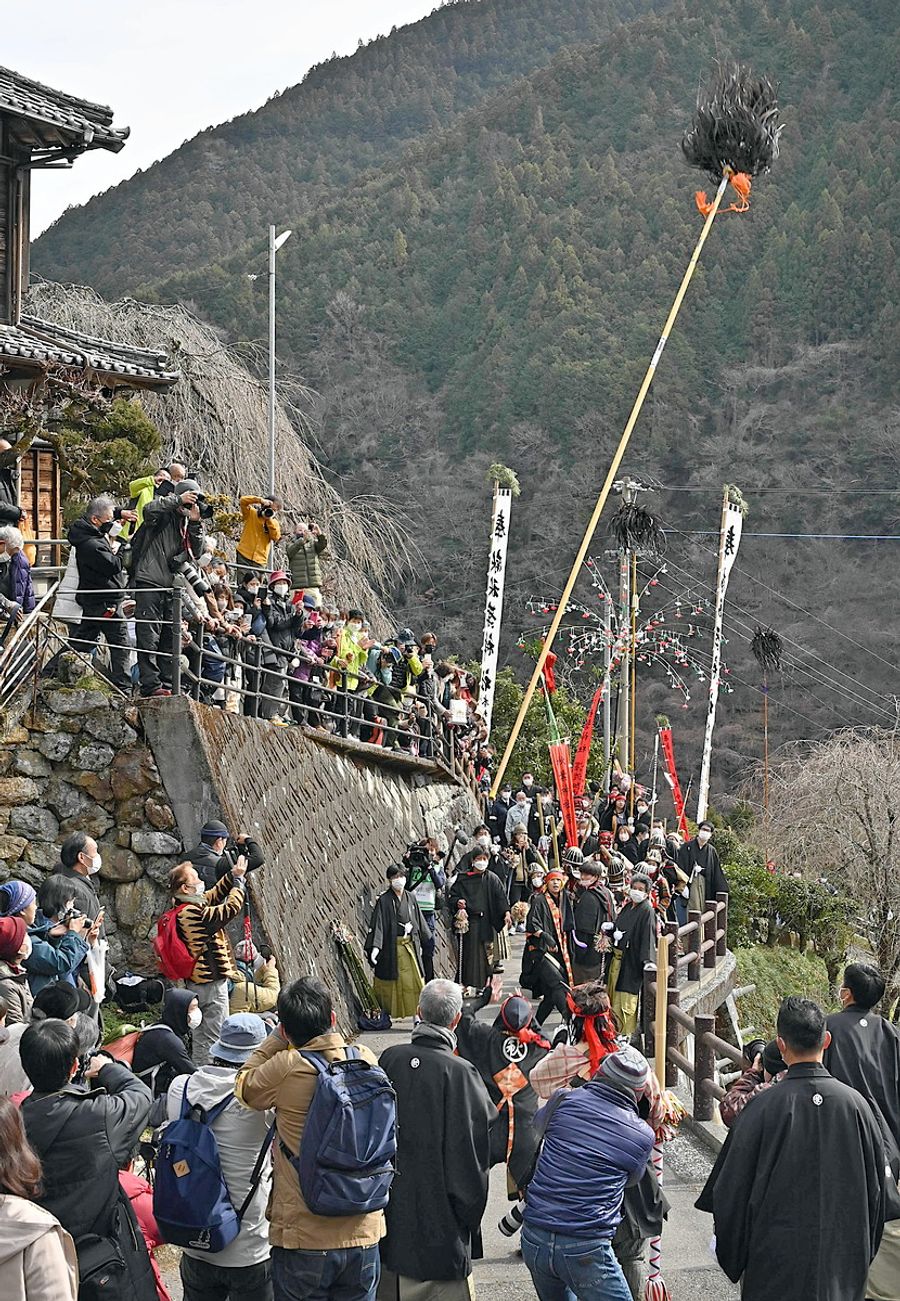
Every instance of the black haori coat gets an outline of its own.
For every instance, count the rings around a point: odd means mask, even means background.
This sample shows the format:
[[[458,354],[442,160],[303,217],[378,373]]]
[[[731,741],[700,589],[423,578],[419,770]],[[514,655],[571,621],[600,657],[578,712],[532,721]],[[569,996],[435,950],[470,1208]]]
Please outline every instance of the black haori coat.
[[[561,983],[568,985],[569,979],[562,946],[568,950],[574,928],[574,919],[571,901],[565,890],[555,900],[559,910],[562,934],[558,931],[545,893],[542,889],[531,896],[526,923],[527,934],[522,963],[521,984],[537,997],[544,995]]]
[[[885,1159],[881,1132],[869,1104],[856,1092],[834,1078],[817,1062],[793,1064],[782,1081],[753,1100],[738,1116],[696,1206],[713,1213],[717,1260],[730,1279],[741,1282],[744,1301],[865,1301],[867,1275],[881,1240],[885,1216]]]
[[[415,897],[406,889],[398,900],[397,893],[389,887],[376,901],[365,943],[365,950],[367,958],[373,947],[379,948],[380,952],[373,972],[377,979],[388,981],[398,980],[396,940],[403,934],[403,923],[409,921],[412,925],[411,935],[420,972],[423,970],[421,946],[430,939],[430,934]]]
[[[476,1066],[454,1054],[450,1034],[423,1024],[414,1031],[411,1043],[387,1048],[378,1061],[396,1090],[398,1147],[395,1176],[386,1213],[387,1235],[380,1244],[383,1266],[405,1277],[427,1282],[465,1279],[471,1271],[471,1260],[481,1256],[480,1225],[487,1201],[490,1160],[490,1131],[496,1115]]]
[[[489,979],[490,971],[485,947],[494,942],[496,935],[502,930],[509,905],[505,889],[496,875],[488,870],[482,873],[474,871],[458,875],[449,892],[448,901],[452,920],[456,914],[459,899],[466,901],[469,928],[462,938],[462,969],[456,976],[464,986],[481,989]],[[458,954],[458,938],[454,929],[452,936],[454,947]]]
[[[472,1015],[464,1015],[457,1028],[459,1054],[477,1067],[493,1104],[497,1110],[497,1120],[492,1129],[491,1165],[506,1163],[517,1188],[523,1187],[530,1173],[539,1141],[539,1137],[532,1123],[540,1102],[529,1082],[531,1069],[549,1052],[549,1045],[532,1042],[522,1043],[506,1028],[499,1014],[493,1024],[477,1021]]]
[[[889,1153],[893,1160],[900,1154],[900,1036],[896,1027],[874,1012],[852,1005],[843,1011],[829,1016],[825,1024],[833,1037],[824,1057],[824,1064],[831,1074],[863,1095],[883,1122],[890,1140]]]

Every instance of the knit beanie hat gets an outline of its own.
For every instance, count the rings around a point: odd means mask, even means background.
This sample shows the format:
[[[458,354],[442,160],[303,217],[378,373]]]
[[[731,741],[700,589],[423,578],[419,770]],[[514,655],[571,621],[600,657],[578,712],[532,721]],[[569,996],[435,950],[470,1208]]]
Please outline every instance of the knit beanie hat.
[[[22,912],[36,900],[36,893],[32,886],[21,880],[13,879],[4,883],[0,890],[0,916],[13,916]]]
[[[639,1094],[646,1088],[650,1075],[650,1069],[647,1061],[639,1051],[630,1045],[625,1045],[602,1059],[596,1076],[606,1083]]]
[[[0,959],[9,962],[14,962],[23,944],[27,928],[25,920],[20,915],[10,917],[0,917]]]

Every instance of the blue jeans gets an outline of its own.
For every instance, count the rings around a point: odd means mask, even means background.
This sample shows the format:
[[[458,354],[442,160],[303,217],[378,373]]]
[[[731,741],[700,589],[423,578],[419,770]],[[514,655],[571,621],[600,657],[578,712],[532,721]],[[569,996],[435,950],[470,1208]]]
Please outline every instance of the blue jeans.
[[[318,1251],[278,1248],[272,1248],[271,1259],[275,1301],[375,1301],[380,1274],[380,1258],[378,1244],[372,1246]]]
[[[526,1223],[521,1231],[521,1247],[524,1260],[530,1271],[535,1289],[540,1301],[631,1301],[631,1294],[608,1238],[574,1238],[532,1226]]]

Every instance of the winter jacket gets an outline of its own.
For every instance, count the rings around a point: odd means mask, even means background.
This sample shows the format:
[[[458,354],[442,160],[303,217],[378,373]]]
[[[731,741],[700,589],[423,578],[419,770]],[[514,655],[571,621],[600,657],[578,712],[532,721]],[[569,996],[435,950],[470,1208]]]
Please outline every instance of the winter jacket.
[[[243,520],[243,530],[237,546],[238,559],[243,558],[255,565],[264,568],[268,562],[270,543],[277,543],[281,537],[281,529],[276,517],[261,517],[255,508],[262,504],[263,499],[255,496],[241,496],[240,501],[240,509]]]
[[[19,550],[10,557],[9,565],[8,596],[17,603],[26,615],[32,612],[36,604],[36,599],[32,583],[31,568],[27,557],[23,551]]]
[[[267,964],[260,959],[252,972],[243,964],[239,964],[239,974],[230,995],[229,1004],[230,1013],[250,1012],[259,1015],[276,1009],[278,995],[280,991],[280,979],[276,966]]]
[[[10,1026],[0,1026],[0,1094],[7,1097],[17,1093],[30,1091],[31,1084],[21,1064],[19,1045],[23,1034],[28,1027],[28,1023],[23,1022]]]
[[[144,508],[144,521],[139,536],[136,532],[133,545],[139,550],[134,575],[137,586],[171,590],[174,586],[175,573],[170,566],[170,560],[180,555],[190,560],[194,558],[186,515],[178,511],[180,500],[174,493],[150,500]]]
[[[176,924],[178,932],[195,960],[195,966],[191,978],[194,983],[205,984],[220,979],[237,979],[237,973],[230,944],[225,931],[227,924],[242,912],[245,900],[244,877],[234,881],[230,871],[203,895],[179,898],[178,903],[185,903],[178,913]]]
[[[346,668],[346,690],[354,692],[359,684],[359,673],[365,666],[367,659],[367,651],[359,645],[359,638],[360,634],[346,626],[340,630],[335,658],[335,662],[340,661],[342,666]],[[334,676],[336,685],[341,686],[339,674]]]
[[[163,1011],[160,1022],[145,1029],[137,1041],[133,1052],[132,1069],[152,1090],[155,1098],[165,1093],[176,1076],[193,1073],[195,1066],[186,1047],[185,1039],[189,1032],[187,1010],[195,995],[191,990],[180,988],[166,989]]]
[[[76,972],[87,956],[89,945],[82,935],[70,930],[59,937],[49,938],[52,923],[39,913],[36,925],[31,928],[32,952],[23,964],[32,994],[37,995],[46,985],[60,981],[76,985]]]
[[[273,1146],[273,1185],[267,1213],[271,1246],[316,1252],[375,1245],[385,1233],[383,1212],[337,1217],[315,1215],[307,1207],[302,1196],[297,1173],[281,1148],[282,1141],[294,1155],[298,1153],[306,1119],[317,1083],[317,1074],[313,1065],[305,1061],[277,1032],[270,1035],[251,1056],[236,1078],[235,1092],[239,1100],[257,1112],[274,1108],[276,1116],[276,1137]],[[345,1058],[347,1045],[338,1032],[328,1032],[303,1045],[305,1050],[319,1053],[331,1061]],[[359,1050],[364,1059],[374,1065],[376,1060],[368,1048],[360,1045]]]
[[[267,640],[271,647],[286,653],[292,653],[295,639],[301,628],[302,621],[288,598],[280,598],[272,595],[268,606],[264,606]],[[263,656],[264,663],[274,663],[279,657],[273,655],[270,649],[264,645]]]
[[[11,1026],[20,1023],[25,1023],[30,1020],[33,997],[26,972],[23,966],[0,960],[0,995],[8,1004],[6,1023]]]
[[[129,482],[129,497],[137,516],[137,522],[135,526],[127,522],[120,536],[124,538],[128,537],[133,528],[135,532],[142,524],[146,505],[154,498],[157,488],[154,476],[150,475]]]
[[[327,547],[327,537],[320,533],[317,537],[295,538],[287,544],[285,548],[293,589],[322,588],[322,575],[320,557]]]
[[[52,1214],[29,1200],[11,1195],[0,1195],[0,1296],[5,1301],[76,1301],[78,1290],[78,1275],[74,1244],[71,1237]]]
[[[595,1078],[562,1098],[549,1119],[535,1173],[529,1185],[524,1223],[569,1237],[612,1238],[619,1223],[625,1186],[640,1179],[655,1141],[652,1129],[639,1118],[634,1097]]]
[[[135,1301],[156,1301],[156,1291],[147,1251],[129,1202],[118,1184],[118,1166],[125,1164],[147,1122],[152,1100],[150,1092],[125,1065],[110,1063],[102,1067],[97,1078],[98,1089],[87,1092],[70,1084],[51,1094],[33,1093],[22,1102],[21,1112],[28,1140],[43,1162],[43,1191],[36,1201],[56,1217],[77,1243],[88,1233],[115,1240],[126,1263],[130,1282],[127,1295]]]
[[[268,1113],[244,1108],[234,1096],[236,1070],[206,1064],[189,1076],[181,1075],[173,1081],[168,1091],[167,1106],[168,1120],[179,1118],[186,1087],[189,1104],[201,1106],[207,1112],[228,1097],[232,1102],[213,1123],[212,1128],[218,1147],[223,1177],[233,1206],[240,1207],[248,1193],[253,1169],[273,1117]],[[212,1259],[217,1267],[236,1268],[252,1266],[268,1259],[270,1253],[266,1208],[271,1188],[271,1160],[267,1158],[257,1190],[243,1218],[238,1236]],[[210,1254],[185,1248],[185,1253],[195,1259],[210,1259]]]
[[[78,576],[77,604],[91,617],[100,617],[106,609],[118,607],[126,581],[121,557],[113,548],[107,535],[102,532],[84,516],[74,522],[68,533],[68,539],[75,552]]]

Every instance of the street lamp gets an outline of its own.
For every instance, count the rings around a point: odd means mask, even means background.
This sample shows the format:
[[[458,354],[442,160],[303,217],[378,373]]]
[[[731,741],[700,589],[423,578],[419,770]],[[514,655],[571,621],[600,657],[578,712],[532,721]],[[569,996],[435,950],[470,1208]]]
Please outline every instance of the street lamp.
[[[275,371],[276,361],[276,301],[275,254],[291,235],[292,230],[286,230],[276,237],[276,225],[269,225],[269,267],[268,271],[269,293],[269,359],[268,450],[268,479],[269,497],[275,496],[275,413],[276,379]]]

